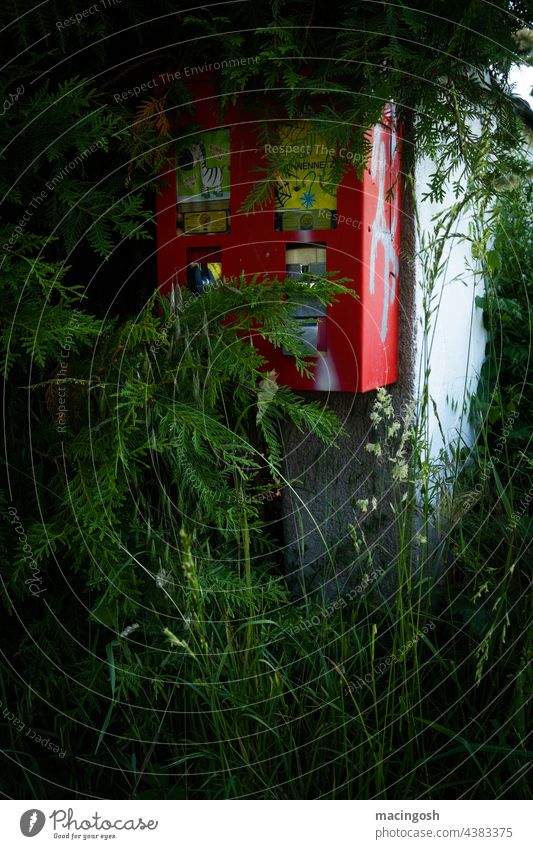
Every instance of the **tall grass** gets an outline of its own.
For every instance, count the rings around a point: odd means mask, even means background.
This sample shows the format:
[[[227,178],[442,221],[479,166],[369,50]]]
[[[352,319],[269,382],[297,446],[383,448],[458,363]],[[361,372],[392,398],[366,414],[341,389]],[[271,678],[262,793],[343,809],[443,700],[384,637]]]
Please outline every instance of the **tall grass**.
[[[270,540],[262,538],[258,495],[276,490],[283,472],[276,458],[275,429],[265,416],[271,450],[268,482],[258,480],[253,461],[260,449],[244,440],[230,407],[224,428],[214,427],[215,466],[195,430],[194,410],[180,406],[198,462],[196,479],[187,465],[187,449],[167,427],[151,434],[166,417],[161,398],[176,378],[170,344],[167,354],[167,383],[155,376],[146,397],[138,359],[115,401],[129,427],[121,427],[121,461],[144,512],[144,524],[125,511],[119,476],[108,479],[117,550],[110,546],[103,573],[73,569],[63,593],[60,574],[49,561],[47,576],[54,606],[34,608],[30,637],[15,630],[10,650],[21,668],[32,664],[32,686],[8,673],[15,704],[23,720],[59,741],[68,754],[64,761],[37,751],[11,723],[3,753],[13,764],[11,794],[56,799],[60,787],[69,787],[69,795],[150,798],[370,799],[528,797],[528,703],[531,691],[530,583],[524,560],[532,537],[525,503],[531,486],[521,408],[518,373],[523,370],[520,329],[513,325],[515,349],[497,347],[494,321],[523,308],[531,282],[522,278],[523,267],[533,268],[532,255],[522,254],[519,265],[524,292],[504,290],[517,269],[503,261],[484,304],[492,340],[487,368],[473,411],[479,431],[478,443],[452,469],[453,490],[429,461],[426,420],[431,398],[397,418],[387,391],[377,392],[370,445],[379,445],[383,492],[360,506],[352,527],[353,559],[362,574],[332,602],[308,593],[295,602]],[[366,528],[381,497],[391,501],[397,554],[387,569],[375,569]],[[169,484],[164,472],[176,448],[193,484],[207,490],[196,502]],[[190,333],[178,364],[184,372],[197,361],[189,339],[204,339],[197,365],[204,369],[213,339],[203,334],[202,307],[194,303],[198,334]],[[91,504],[94,510],[83,532],[104,547],[107,518],[97,485]],[[225,527],[206,528],[211,489],[207,471],[224,490],[216,515],[227,512]],[[79,474],[71,497],[87,497],[93,449],[77,459]],[[525,226],[517,205],[506,214],[504,239]],[[111,412],[104,403],[93,436],[113,445],[104,428]],[[136,442],[139,411],[149,417],[150,444]],[[152,487],[144,467],[157,451],[158,487]],[[88,616],[72,615],[71,592],[79,593]],[[276,398],[298,417],[300,405],[280,390]],[[49,546],[60,546],[60,529],[48,522]],[[231,424],[239,435],[238,446],[226,444]],[[234,389],[230,382],[223,395],[223,411]],[[218,394],[213,390],[210,416],[216,416]],[[250,409],[258,401],[250,378]],[[69,624],[70,639],[63,641],[62,622]],[[150,340],[162,338],[150,324]],[[440,536],[434,536],[439,508]],[[47,663],[35,663],[36,649]],[[73,441],[83,447],[83,431]],[[443,487],[449,500],[435,496]]]

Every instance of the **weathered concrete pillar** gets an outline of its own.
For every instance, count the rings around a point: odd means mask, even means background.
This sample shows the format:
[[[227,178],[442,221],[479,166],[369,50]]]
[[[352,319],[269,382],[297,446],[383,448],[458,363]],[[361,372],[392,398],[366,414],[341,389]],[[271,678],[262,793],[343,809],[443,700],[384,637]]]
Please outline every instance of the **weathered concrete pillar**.
[[[338,447],[328,448],[311,434],[304,435],[293,427],[287,426],[284,431],[285,474],[293,486],[284,488],[282,502],[285,549],[284,560],[296,593],[319,587],[330,597],[347,585],[352,585],[366,568],[364,552],[357,557],[350,528],[361,516],[361,510],[355,506],[357,500],[377,498],[377,508],[367,515],[363,527],[367,543],[372,543],[374,566],[389,566],[394,558],[395,536],[392,525],[393,516],[383,479],[387,464],[378,464],[375,456],[364,449],[366,444],[373,441],[370,413],[376,397],[376,391],[360,394],[332,393],[324,399],[342,422],[347,435],[338,441]],[[401,235],[399,350],[399,381],[389,387],[396,410],[413,395],[415,296],[413,196],[407,183],[403,191]],[[303,393],[312,400],[316,400],[316,393]]]

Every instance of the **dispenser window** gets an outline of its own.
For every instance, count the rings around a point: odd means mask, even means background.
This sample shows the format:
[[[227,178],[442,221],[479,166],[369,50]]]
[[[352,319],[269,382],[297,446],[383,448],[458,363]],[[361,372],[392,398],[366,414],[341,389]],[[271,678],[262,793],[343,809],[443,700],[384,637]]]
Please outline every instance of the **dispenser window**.
[[[221,251],[219,247],[207,247],[203,248],[196,248],[187,250],[187,286],[193,294],[199,295],[203,295],[209,288],[213,288],[220,284],[222,277],[222,272]]]
[[[307,355],[320,357],[320,353],[326,350],[326,307],[313,297],[293,298],[292,315],[298,322]],[[286,245],[286,278],[291,279],[303,279],[304,275],[310,274],[322,279],[326,272],[326,247],[324,243],[312,243],[308,244],[297,243]],[[285,355],[289,353],[284,350]]]
[[[202,133],[177,146],[177,179],[178,227],[185,235],[193,235],[215,233],[227,233],[230,229],[230,130],[220,129]]]
[[[281,154],[283,162],[282,168],[275,173],[274,227],[276,231],[327,230],[336,228],[337,202],[337,184],[331,181],[332,158],[335,152],[327,146],[323,137],[309,129],[309,125],[298,122],[289,126],[283,125],[279,131],[279,144],[273,152],[279,158]]]

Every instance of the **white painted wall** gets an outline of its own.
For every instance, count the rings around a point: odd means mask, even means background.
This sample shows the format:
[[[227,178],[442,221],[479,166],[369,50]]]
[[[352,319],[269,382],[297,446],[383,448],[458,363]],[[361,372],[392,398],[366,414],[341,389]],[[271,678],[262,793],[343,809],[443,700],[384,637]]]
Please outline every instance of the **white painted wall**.
[[[421,200],[436,165],[426,157],[417,164],[415,177],[419,222],[417,229],[416,290],[416,317],[415,340],[416,351],[415,396],[421,398],[427,369],[430,399],[435,403],[437,416],[430,401],[428,417],[428,429],[431,457],[436,460],[444,447],[448,450],[461,439],[469,445],[473,442],[474,434],[468,420],[470,398],[476,391],[480,370],[484,360],[487,335],[483,325],[482,310],[475,306],[475,297],[483,292],[480,277],[472,273],[473,261],[471,256],[469,242],[452,237],[446,240],[443,256],[444,269],[433,290],[427,333],[425,327],[424,295],[428,282],[419,253],[423,244],[427,244],[434,236],[433,216],[454,204],[454,196],[450,190],[442,203],[437,204]],[[469,219],[464,215],[453,229],[455,232],[468,234]]]
[[[484,293],[484,282],[479,274],[474,274],[472,270],[475,266],[468,241],[453,236],[447,239],[443,257],[445,265],[434,291],[428,333],[425,328],[424,292],[427,282],[419,251],[435,236],[434,216],[453,205],[455,198],[450,188],[442,203],[436,204],[423,199],[436,164],[428,158],[421,158],[416,166],[415,179],[419,222],[416,237],[416,300],[415,341],[416,359],[414,395],[421,398],[427,368],[430,399],[435,402],[436,414],[430,401],[428,424],[431,458],[437,460],[445,448],[447,455],[460,439],[462,444],[472,445],[475,435],[468,418],[471,399],[477,388],[481,367],[484,361],[487,334],[484,328],[482,310],[475,305],[475,297]],[[524,131],[523,157],[533,165],[533,144],[531,132]],[[452,230],[456,233],[469,235],[469,219],[464,215]]]

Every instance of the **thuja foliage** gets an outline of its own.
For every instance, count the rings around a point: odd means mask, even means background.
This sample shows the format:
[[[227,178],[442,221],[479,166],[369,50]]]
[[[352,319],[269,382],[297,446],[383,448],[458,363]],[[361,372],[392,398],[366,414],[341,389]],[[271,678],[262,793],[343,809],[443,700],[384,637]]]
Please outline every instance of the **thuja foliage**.
[[[113,261],[122,241],[149,236],[154,192],[142,186],[147,180],[142,152],[150,158],[149,183],[159,167],[150,126],[128,131],[122,114],[105,106],[100,92],[84,80],[72,78],[66,83],[41,85],[14,104],[3,123],[5,219],[2,229],[2,358],[6,408],[2,532],[4,570],[3,597],[11,625],[5,679],[14,690],[3,693],[3,705],[15,704],[19,720],[63,739],[71,753],[87,732],[82,748],[94,753],[114,716],[108,712],[108,667],[101,664],[114,656],[113,642],[134,623],[156,646],[156,657],[167,655],[166,627],[179,634],[185,620],[174,621],[176,606],[166,587],[181,571],[184,531],[203,555],[202,598],[212,599],[224,591],[231,620],[253,617],[264,599],[284,598],[274,543],[262,526],[262,505],[278,496],[282,482],[280,428],[289,420],[332,441],[340,425],[324,406],[306,402],[275,382],[253,342],[259,335],[293,353],[301,370],[308,368],[290,310],[290,299],[311,294],[311,283],[232,281],[199,299],[175,291],[174,301],[154,297],[155,279],[147,271],[148,302],[131,318],[103,318],[109,297],[95,297],[94,280],[104,280],[112,295],[140,256],[129,251],[116,278],[98,259]],[[26,793],[47,792],[47,767],[24,739],[11,739]],[[153,698],[163,687],[149,652],[134,662],[138,672],[149,678]],[[312,280],[312,295],[325,303],[342,290],[341,283]],[[31,670],[32,690],[24,673],[21,691],[15,678],[21,668]],[[191,600],[179,607],[185,616],[198,616]],[[129,669],[130,695],[141,692]],[[162,593],[168,599],[170,619],[160,605]],[[87,693],[101,691],[103,705]]]
[[[152,565],[147,575],[179,548],[177,533],[183,524],[216,547],[239,538],[244,520],[249,535],[257,534],[258,505],[264,487],[280,487],[282,475],[279,425],[286,419],[331,441],[339,430],[338,419],[318,402],[305,402],[287,388],[277,385],[252,339],[261,337],[294,352],[301,371],[308,369],[295,320],[290,317],[290,295],[312,294],[327,303],[344,287],[325,281],[315,286],[296,283],[244,281],[221,285],[201,298],[177,292],[178,303],[161,302],[160,316],[151,302],[141,315],[108,330],[102,329],[83,365],[84,371],[67,387],[74,414],[65,427],[58,427],[53,391],[63,384],[63,377],[29,387],[32,394],[46,391],[51,429],[56,425],[56,439],[49,439],[48,457],[61,453],[62,465],[47,484],[54,491],[64,493],[43,529],[35,528],[34,548],[44,552],[52,538],[76,571],[91,562],[96,570],[90,581],[107,584],[109,570],[144,544]],[[118,597],[129,595],[119,583],[115,588]],[[251,419],[256,433],[254,444],[250,440]],[[139,538],[139,529],[145,528],[148,539]]]
[[[82,79],[74,77],[52,87],[47,80],[34,91],[29,88],[3,120],[1,132],[2,159],[1,188],[5,215],[10,223],[2,233],[4,252],[17,254],[22,234],[28,232],[46,236],[50,242],[46,255],[70,259],[72,252],[88,245],[95,256],[108,257],[120,239],[146,239],[149,235],[146,225],[150,218],[149,206],[135,187],[125,190],[127,163],[124,133],[128,132],[126,123],[104,106],[100,93]]]
[[[438,165],[427,189],[433,198],[441,199],[448,179],[460,184],[460,166],[468,165],[471,174],[477,173],[479,160],[490,150],[495,172],[503,174],[517,166],[512,150],[516,143],[518,120],[511,106],[506,78],[518,50],[512,34],[532,18],[528,2],[466,3],[456,0],[446,5],[445,16],[440,1],[399,3],[340,2],[332,6],[280,0],[273,5],[243,4],[226,16],[211,8],[184,19],[188,31],[207,30],[211,58],[218,58],[219,52],[237,58],[256,57],[256,62],[226,67],[221,73],[221,83],[227,102],[242,94],[264,125],[265,137],[274,132],[279,115],[275,103],[262,100],[262,92],[283,91],[283,103],[289,117],[312,121],[313,128],[321,132],[330,147],[339,146],[360,154],[350,162],[345,158],[337,161],[332,179],[356,163],[362,169],[368,149],[368,131],[381,117],[384,105],[393,100],[401,126],[410,127],[404,152],[404,170],[409,171],[409,159],[422,154],[434,156]],[[291,166],[291,157],[270,154],[266,175]],[[250,195],[250,202],[260,203],[272,183],[268,180]],[[474,121],[483,123],[481,152]]]

